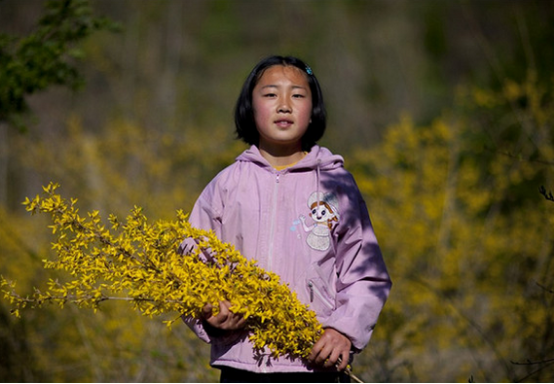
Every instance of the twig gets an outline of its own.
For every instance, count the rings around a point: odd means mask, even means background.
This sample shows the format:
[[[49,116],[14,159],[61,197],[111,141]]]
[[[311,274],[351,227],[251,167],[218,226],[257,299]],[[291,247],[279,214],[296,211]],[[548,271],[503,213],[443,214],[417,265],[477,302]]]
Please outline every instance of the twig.
[[[546,200],[553,201],[554,203],[554,196],[552,192],[550,191],[547,192],[545,187],[543,186],[542,185],[539,189],[539,192],[544,196]]]
[[[536,282],[534,283],[545,291],[549,293],[554,293],[554,290],[549,288],[548,288],[540,283],[538,282]]]
[[[348,367],[347,369],[346,367],[345,372],[354,382],[359,383],[364,383],[361,379],[354,375]]]
[[[512,362],[512,364],[519,365],[527,365],[540,364],[542,363],[546,365],[544,365],[531,372],[527,375],[515,381],[516,382],[522,382],[532,376],[546,368],[554,364],[554,359],[550,359],[552,360],[546,360],[542,362],[538,362],[534,363],[532,362],[520,364],[521,363]]]
[[[364,383],[362,380],[352,373],[351,369],[347,366],[344,371],[354,382],[360,383]],[[338,361],[337,359],[336,366],[338,366],[342,361],[342,359],[339,355]]]
[[[554,357],[553,359],[549,359],[540,361],[534,361],[528,360],[525,362],[523,362],[511,361],[512,364],[517,365],[537,365],[541,364],[554,363]]]

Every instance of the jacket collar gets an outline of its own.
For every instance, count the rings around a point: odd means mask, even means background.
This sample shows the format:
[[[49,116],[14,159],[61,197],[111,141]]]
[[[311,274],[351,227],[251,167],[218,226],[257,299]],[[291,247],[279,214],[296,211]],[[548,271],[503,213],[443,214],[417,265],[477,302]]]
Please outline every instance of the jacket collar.
[[[331,151],[326,148],[315,145],[305,157],[296,164],[286,169],[291,172],[297,172],[317,170],[327,171],[343,167],[344,161],[342,156],[333,154]],[[253,163],[272,172],[273,169],[266,159],[261,154],[257,146],[253,145],[248,149],[246,150],[237,157],[236,160],[242,162],[248,162]]]

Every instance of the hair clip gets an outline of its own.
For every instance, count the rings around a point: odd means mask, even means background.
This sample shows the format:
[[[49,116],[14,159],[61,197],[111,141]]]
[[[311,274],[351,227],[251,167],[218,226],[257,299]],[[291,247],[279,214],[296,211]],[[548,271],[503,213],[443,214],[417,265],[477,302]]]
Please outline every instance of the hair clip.
[[[307,74],[312,75],[313,75],[313,72],[310,66],[306,65],[306,66],[305,70]]]

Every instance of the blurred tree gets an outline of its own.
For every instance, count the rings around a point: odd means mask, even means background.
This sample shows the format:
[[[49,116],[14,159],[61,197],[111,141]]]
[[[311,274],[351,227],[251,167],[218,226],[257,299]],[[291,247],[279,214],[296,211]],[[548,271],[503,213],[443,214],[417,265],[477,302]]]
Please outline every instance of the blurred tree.
[[[24,36],[5,33],[0,33],[0,203],[7,204],[9,171],[8,162],[8,126],[14,127],[21,131],[26,131],[25,115],[29,112],[28,97],[55,85],[64,86],[76,90],[83,86],[85,80],[76,67],[77,60],[83,58],[83,51],[79,45],[94,32],[104,29],[115,31],[118,25],[106,18],[95,16],[88,0],[48,0],[44,6],[43,14],[32,32]]]
[[[532,72],[522,83],[507,79],[499,91],[473,87],[464,90],[451,111],[428,126],[417,126],[407,117],[387,130],[382,143],[373,150],[359,149],[353,156],[353,168],[361,189],[366,195],[373,215],[379,219],[374,226],[386,253],[395,286],[374,341],[382,350],[373,354],[391,357],[383,363],[377,380],[402,381],[406,374],[417,382],[439,377],[447,381],[467,380],[471,376],[480,381],[516,381],[533,373],[532,380],[549,381],[554,377],[551,370],[533,370],[537,366],[512,364],[511,360],[549,361],[554,347],[552,297],[541,286],[552,287],[554,236],[552,229],[554,208],[538,198],[538,188],[553,181],[554,138],[551,127],[554,123],[554,86],[537,82]],[[370,366],[377,362],[362,360]],[[513,103],[524,98],[526,103]]]
[[[68,86],[72,89],[77,89],[82,86],[84,81],[75,65],[75,59],[83,58],[83,52],[78,45],[95,31],[108,28],[115,29],[116,24],[105,18],[100,18],[95,16],[88,0],[48,0],[45,5],[44,14],[38,22],[35,31],[26,36],[18,37],[0,33],[0,98],[0,122],[7,122],[20,129],[26,128],[21,116],[29,110],[26,97],[54,85]]]

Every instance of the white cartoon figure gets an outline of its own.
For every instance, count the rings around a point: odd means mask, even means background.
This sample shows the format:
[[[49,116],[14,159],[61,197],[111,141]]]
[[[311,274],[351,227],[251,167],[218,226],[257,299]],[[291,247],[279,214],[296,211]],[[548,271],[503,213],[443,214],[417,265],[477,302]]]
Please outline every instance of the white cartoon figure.
[[[335,195],[331,193],[315,192],[310,195],[308,201],[308,205],[311,211],[309,215],[315,223],[311,227],[305,224],[306,217],[301,214],[300,219],[305,231],[309,233],[307,240],[308,245],[315,250],[325,251],[331,246],[331,230],[334,222],[338,222],[340,218],[338,208],[338,201]]]

